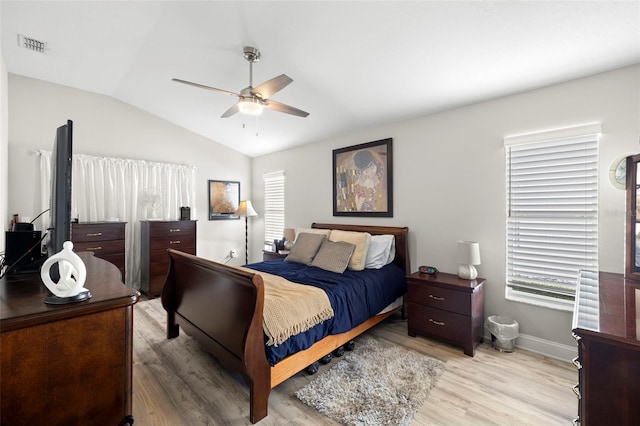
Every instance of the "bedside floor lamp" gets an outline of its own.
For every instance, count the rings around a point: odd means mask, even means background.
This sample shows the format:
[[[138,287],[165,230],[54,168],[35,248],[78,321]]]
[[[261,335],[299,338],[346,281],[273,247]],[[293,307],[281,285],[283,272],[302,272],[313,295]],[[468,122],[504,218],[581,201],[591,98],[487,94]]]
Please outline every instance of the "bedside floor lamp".
[[[477,278],[477,271],[474,265],[481,265],[479,247],[479,243],[471,241],[458,241],[457,246],[459,264],[458,274],[459,278],[466,279],[473,279]]]
[[[252,202],[248,200],[240,201],[239,208],[235,211],[234,215],[242,217],[245,217],[245,264],[248,264],[248,217],[254,217],[258,215],[252,206]]]

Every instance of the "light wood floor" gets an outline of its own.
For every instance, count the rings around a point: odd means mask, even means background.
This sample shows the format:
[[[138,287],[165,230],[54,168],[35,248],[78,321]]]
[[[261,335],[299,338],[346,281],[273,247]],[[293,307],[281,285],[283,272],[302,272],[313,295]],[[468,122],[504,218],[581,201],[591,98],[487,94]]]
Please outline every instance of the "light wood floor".
[[[486,344],[480,345],[474,358],[463,355],[462,349],[421,337],[412,338],[407,335],[406,323],[398,316],[376,326],[369,334],[446,362],[446,369],[424,404],[414,418],[412,425],[569,425],[576,415],[577,401],[571,389],[577,381],[577,371],[571,364],[551,359],[519,349],[512,353],[500,353]],[[134,324],[133,411],[136,426],[159,425],[249,425],[248,389],[240,377],[221,369],[214,359],[200,348],[199,344],[182,332],[178,338],[170,340],[165,339],[165,313],[158,298],[150,301],[142,300],[135,305]],[[274,389],[270,394],[269,415],[258,425],[337,425],[337,423],[301,403],[293,394],[316,376],[299,373]],[[321,367],[320,374],[340,360],[336,359],[331,363]]]

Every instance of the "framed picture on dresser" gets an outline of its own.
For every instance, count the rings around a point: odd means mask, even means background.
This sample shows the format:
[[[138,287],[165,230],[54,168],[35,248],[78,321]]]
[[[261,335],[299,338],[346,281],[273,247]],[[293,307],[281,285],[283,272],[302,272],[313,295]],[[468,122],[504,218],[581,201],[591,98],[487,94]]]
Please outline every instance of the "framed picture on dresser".
[[[238,208],[240,201],[240,182],[236,181],[210,180],[208,182],[209,206],[209,220],[218,220],[239,219],[239,216],[235,216],[234,213]]]

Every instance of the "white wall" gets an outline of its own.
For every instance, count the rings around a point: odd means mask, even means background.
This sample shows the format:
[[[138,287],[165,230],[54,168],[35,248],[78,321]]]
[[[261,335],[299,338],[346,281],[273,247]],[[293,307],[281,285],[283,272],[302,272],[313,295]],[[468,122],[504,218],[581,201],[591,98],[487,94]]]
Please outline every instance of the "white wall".
[[[366,130],[251,160],[234,151],[111,98],[10,74],[8,79],[9,99],[9,192],[8,211],[30,216],[37,214],[36,194],[37,160],[30,150],[51,148],[55,128],[69,118],[74,120],[75,152],[88,154],[184,163],[198,167],[198,252],[204,257],[220,260],[232,247],[241,253],[244,247],[244,221],[206,221],[206,180],[211,179],[239,180],[242,184],[242,198],[250,198],[259,213],[263,211],[263,172],[286,170],[286,225],[293,227],[307,225],[313,221],[408,226],[410,230],[410,251],[413,269],[422,264],[433,264],[443,271],[456,272],[455,247],[458,238],[480,241],[482,262],[478,269],[481,276],[487,278],[485,315],[506,315],[518,320],[522,334],[566,347],[575,345],[570,335],[571,314],[504,300],[505,180],[503,140],[506,136],[599,121],[604,126],[600,149],[600,269],[612,272],[623,272],[625,192],[612,188],[607,177],[609,166],[618,155],[638,152],[639,120],[640,66],[634,66],[408,121]],[[387,138],[394,139],[394,218],[365,219],[332,217],[332,149]],[[261,216],[250,220],[251,249],[250,260],[260,260],[263,235],[263,222]]]
[[[505,300],[505,168],[503,140],[506,136],[601,121],[603,129],[600,147],[600,216],[599,220],[600,270],[623,273],[625,193],[609,185],[608,170],[613,160],[623,153],[638,153],[639,120],[640,66],[633,66],[524,93],[477,104],[404,122],[357,132],[310,145],[256,158],[253,163],[253,200],[258,210],[263,210],[263,173],[278,170],[286,170],[286,227],[308,226],[313,221],[324,222],[408,226],[410,231],[409,243],[413,269],[422,264],[433,265],[446,272],[456,272],[456,241],[462,238],[480,242],[482,263],[478,268],[480,276],[486,278],[485,315],[506,315],[519,321],[521,333],[531,337],[529,342],[542,338],[547,348],[555,342],[564,348],[576,346],[571,336],[571,314]],[[332,217],[332,149],[393,137],[394,218],[364,218]],[[254,235],[262,235],[263,222],[258,217],[254,221]]]
[[[8,116],[8,76],[5,65],[2,51],[0,49],[0,231],[2,234],[0,238],[0,253],[5,251],[5,243],[4,232],[7,230],[9,222],[8,213]],[[1,20],[1,12],[2,8],[0,8],[0,22]],[[2,44],[0,36],[0,45]]]
[[[236,249],[240,253],[244,251],[244,224],[243,220],[207,221],[208,205],[207,180],[212,179],[241,181],[241,197],[251,197],[250,168],[251,162],[250,158],[227,147],[193,133],[115,99],[105,96],[16,75],[9,73],[9,116],[8,151],[9,155],[8,206],[10,212],[34,218],[40,211],[38,195],[38,157],[31,152],[38,149],[51,150],[55,136],[55,129],[70,119],[74,121],[74,153],[185,164],[197,167],[196,206],[192,206],[192,220],[197,218],[197,255],[215,260],[222,260],[231,249]],[[231,264],[244,263],[244,257],[232,260]],[[1,221],[8,220],[4,214]],[[194,207],[198,216],[193,215]]]

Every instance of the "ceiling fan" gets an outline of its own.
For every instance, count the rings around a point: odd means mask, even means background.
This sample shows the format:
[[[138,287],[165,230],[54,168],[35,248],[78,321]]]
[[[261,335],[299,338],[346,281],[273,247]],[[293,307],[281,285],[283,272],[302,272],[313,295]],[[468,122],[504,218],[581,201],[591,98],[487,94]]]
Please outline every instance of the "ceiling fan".
[[[172,79],[173,81],[213,91],[218,93],[238,97],[238,102],[229,108],[220,118],[227,118],[238,112],[250,115],[260,115],[264,107],[276,111],[303,117],[307,117],[309,113],[288,105],[269,99],[274,94],[281,90],[293,81],[291,78],[284,74],[276,77],[261,84],[256,87],[252,87],[253,81],[253,74],[252,69],[253,63],[258,62],[261,55],[259,49],[249,46],[243,48],[244,57],[249,63],[249,86],[241,90],[239,94],[237,93],[175,78]]]

